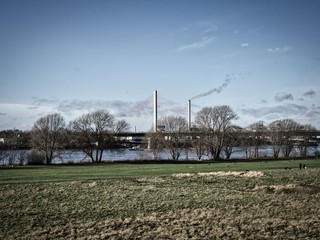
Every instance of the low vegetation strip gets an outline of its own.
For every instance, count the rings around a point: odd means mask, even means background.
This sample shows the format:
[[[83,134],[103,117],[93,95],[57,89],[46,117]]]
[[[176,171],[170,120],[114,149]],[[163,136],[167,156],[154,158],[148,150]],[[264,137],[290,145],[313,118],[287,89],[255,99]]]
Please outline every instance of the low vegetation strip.
[[[80,180],[93,180],[111,178],[136,177],[147,176],[169,176],[175,173],[191,173],[189,174],[224,171],[225,172],[231,171],[242,172],[247,172],[271,170],[295,170],[299,169],[300,162],[309,169],[320,168],[320,159],[311,159],[303,160],[299,160],[266,161],[246,162],[230,162],[210,163],[204,161],[196,164],[192,163],[141,163],[104,163],[88,165],[68,165],[46,166],[28,166],[0,167],[0,184],[9,183],[21,183],[44,182],[54,182]]]
[[[0,216],[1,220],[0,229],[0,235],[2,239],[185,239],[189,238],[194,239],[317,239],[320,235],[320,194],[317,190],[320,186],[320,169],[316,168],[312,169],[308,168],[304,170],[297,169],[260,170],[264,175],[257,177],[241,177],[235,174],[195,174],[202,171],[195,171],[188,166],[184,166],[192,176],[179,178],[172,176],[172,171],[158,175],[139,175],[127,177],[96,179],[67,179],[63,181],[44,181],[24,183],[20,182],[11,183],[7,182],[0,183]]]

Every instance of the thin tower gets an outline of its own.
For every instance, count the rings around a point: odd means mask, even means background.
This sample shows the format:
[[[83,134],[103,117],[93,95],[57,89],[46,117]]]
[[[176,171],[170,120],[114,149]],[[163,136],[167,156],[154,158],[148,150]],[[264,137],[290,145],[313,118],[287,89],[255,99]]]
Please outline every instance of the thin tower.
[[[188,129],[190,132],[191,126],[191,100],[188,100]]]
[[[157,90],[154,90],[154,132],[157,132]]]

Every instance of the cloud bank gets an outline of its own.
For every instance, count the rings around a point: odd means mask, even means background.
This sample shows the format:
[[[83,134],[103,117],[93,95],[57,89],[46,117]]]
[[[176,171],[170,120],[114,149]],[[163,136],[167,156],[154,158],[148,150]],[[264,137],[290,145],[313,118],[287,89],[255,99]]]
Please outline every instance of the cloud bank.
[[[138,131],[147,131],[151,128],[153,121],[153,96],[151,95],[144,99],[136,101],[106,100],[93,100],[73,99],[63,100],[51,98],[33,98],[31,104],[25,103],[21,104],[13,103],[9,104],[5,103],[0,103],[0,130],[17,128],[23,130],[30,130],[37,119],[50,113],[58,112],[64,116],[67,122],[74,120],[83,114],[100,109],[104,109],[108,111],[118,119],[124,119],[130,123],[132,127],[137,127]],[[320,107],[318,103],[311,105],[304,105],[302,101],[297,101],[293,102],[294,98],[291,93],[280,92],[275,95],[276,106],[270,106],[269,100],[265,99],[258,99],[260,107],[239,107],[236,111],[240,118],[237,124],[244,127],[257,121],[263,120],[268,123],[279,119],[290,118],[302,124],[311,124],[319,129],[320,125]],[[183,104],[171,100],[158,95],[158,118],[170,115],[187,117],[187,107]],[[234,78],[239,78],[246,77],[246,74],[240,74],[236,76],[232,74],[226,76],[224,83],[220,86],[209,91],[196,95],[192,99],[203,97],[212,94],[220,93]],[[302,93],[304,97],[314,98],[318,97],[316,91],[311,89]],[[195,113],[203,107],[204,106],[197,106],[193,103]],[[193,116],[194,119],[196,113]]]
[[[105,109],[115,116],[120,118],[141,117],[146,117],[153,116],[153,96],[140,101],[133,102],[129,102],[116,100],[112,101],[86,100],[76,100],[78,99],[61,101],[56,108],[61,113],[68,115],[74,114],[76,112],[87,112],[94,111],[100,109]],[[158,98],[158,111],[159,115],[167,115],[172,114],[176,115],[183,114],[186,110],[180,106],[176,103],[167,99],[162,98]]]
[[[302,124],[310,124],[318,128],[319,128],[320,124],[320,107],[318,106],[307,107],[302,105],[294,104],[285,104],[281,105],[259,108],[249,108],[240,110],[240,115],[242,115],[242,118],[249,118],[251,123],[257,121],[263,120],[269,123],[273,121],[281,119],[290,118]]]
[[[250,115],[255,118],[262,118],[275,119],[274,116],[280,117],[281,118],[285,117],[299,114],[304,113],[308,110],[308,108],[304,106],[295,104],[284,104],[286,105],[281,105],[270,107],[254,108],[242,109],[241,111],[243,114]]]

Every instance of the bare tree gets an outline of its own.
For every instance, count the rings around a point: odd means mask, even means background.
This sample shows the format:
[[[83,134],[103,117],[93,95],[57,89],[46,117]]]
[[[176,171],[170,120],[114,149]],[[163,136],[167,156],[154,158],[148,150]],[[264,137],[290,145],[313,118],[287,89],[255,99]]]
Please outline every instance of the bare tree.
[[[114,127],[113,132],[115,133],[119,133],[127,131],[130,129],[130,125],[127,121],[123,120],[121,120],[117,121],[114,125]]]
[[[277,120],[269,124],[269,138],[271,142],[273,147],[274,156],[276,159],[279,155],[280,151],[281,151],[284,157],[289,157],[292,150],[294,146],[294,141],[293,139],[297,132],[301,130],[302,126],[298,123],[291,119],[285,119],[281,120]]]
[[[226,136],[229,131],[231,131],[231,121],[238,118],[237,114],[227,105],[211,107],[204,107],[196,116],[195,122],[200,131],[204,133],[202,136],[204,139],[207,150],[211,157],[215,159],[219,159],[224,145]]]
[[[252,144],[253,145],[249,147],[253,147],[253,156],[254,158],[258,158],[259,156],[259,149],[264,141],[263,137],[264,137],[265,128],[262,121],[258,121],[248,126],[248,133],[250,133],[251,134],[247,137],[251,139],[249,140]]]
[[[163,143],[163,137],[161,132],[154,132],[153,130],[149,132],[148,132],[146,136],[146,137],[148,140],[148,149],[151,150],[153,157],[154,160],[158,160],[160,156],[160,151],[164,148]]]
[[[104,150],[111,146],[114,142],[113,133],[118,133],[123,131],[129,128],[129,124],[128,124],[123,120],[116,122],[115,117],[107,111],[103,110],[99,110],[91,113],[84,114],[80,117],[69,124],[69,127],[72,131],[72,135],[73,139],[80,148],[84,151],[87,156],[89,156],[92,162],[101,162]]]
[[[248,159],[249,159],[254,155],[253,152],[252,146],[254,146],[254,144],[252,138],[250,137],[250,133],[246,130],[239,135],[239,145],[241,149],[245,152],[247,160]]]
[[[163,144],[169,151],[173,160],[178,160],[187,143],[186,139],[188,136],[181,134],[187,132],[188,128],[186,119],[182,117],[178,116],[168,116],[161,119],[160,118],[159,124],[163,126],[164,126],[163,139]]]
[[[53,159],[58,151],[62,147],[61,143],[63,142],[63,134],[66,124],[64,119],[58,112],[53,114],[49,114],[39,119],[35,122],[31,132],[31,142],[33,149],[38,151],[44,156],[46,164],[51,164]]]
[[[277,120],[269,124],[269,129],[268,133],[270,142],[272,146],[273,153],[273,157],[276,158],[278,158],[280,153],[282,141],[282,138],[280,125]]]
[[[24,165],[26,160],[27,158],[28,160],[29,154],[28,150],[24,149],[21,149],[17,151],[15,159],[19,165]]]
[[[309,124],[305,125],[302,125],[301,128],[301,134],[299,134],[298,141],[297,145],[299,150],[300,156],[301,157],[306,157],[307,155],[307,148],[315,144],[312,143],[312,138],[313,135],[315,139],[313,141],[316,142],[316,136],[315,132],[318,130],[315,127]],[[311,139],[311,143],[310,141]]]
[[[204,138],[201,134],[202,133],[197,133],[199,134],[192,134],[192,140],[191,142],[192,146],[192,150],[196,155],[199,161],[205,154],[206,156],[206,148]]]
[[[226,159],[230,159],[231,155],[235,152],[236,152],[235,147],[241,146],[240,145],[240,141],[241,127],[237,126],[230,126],[229,130],[227,131],[225,136],[224,143],[223,151],[226,158]]]

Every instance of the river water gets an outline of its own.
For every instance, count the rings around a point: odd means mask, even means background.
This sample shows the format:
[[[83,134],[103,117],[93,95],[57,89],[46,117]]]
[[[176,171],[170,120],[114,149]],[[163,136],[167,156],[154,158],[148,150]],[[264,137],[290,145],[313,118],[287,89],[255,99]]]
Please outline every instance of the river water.
[[[127,160],[131,161],[138,160],[153,160],[154,158],[152,152],[146,149],[131,150],[129,149],[119,149],[115,150],[105,150],[103,156],[103,161],[123,161]],[[53,161],[54,164],[77,163],[82,163],[91,162],[90,158],[83,153],[82,151],[78,150],[65,150],[59,154],[59,157],[56,157]],[[20,150],[8,151],[0,150],[0,165],[8,165],[14,163],[19,165],[19,160],[23,165],[27,164],[27,156],[30,152],[25,150]],[[259,149],[259,157],[272,157],[273,153],[271,146],[266,146]],[[183,160],[198,160],[198,159],[195,153],[188,151],[189,152],[183,151],[178,159]],[[231,159],[242,159],[246,158],[246,152],[240,149],[236,149],[236,151],[231,155]],[[171,158],[169,151],[164,150],[159,153],[158,160],[170,160]],[[309,147],[307,153],[308,156],[315,156],[316,152],[320,154],[320,146],[316,147]],[[291,156],[299,156],[299,152],[298,149],[293,149]],[[209,158],[206,156],[202,156],[202,161]]]

